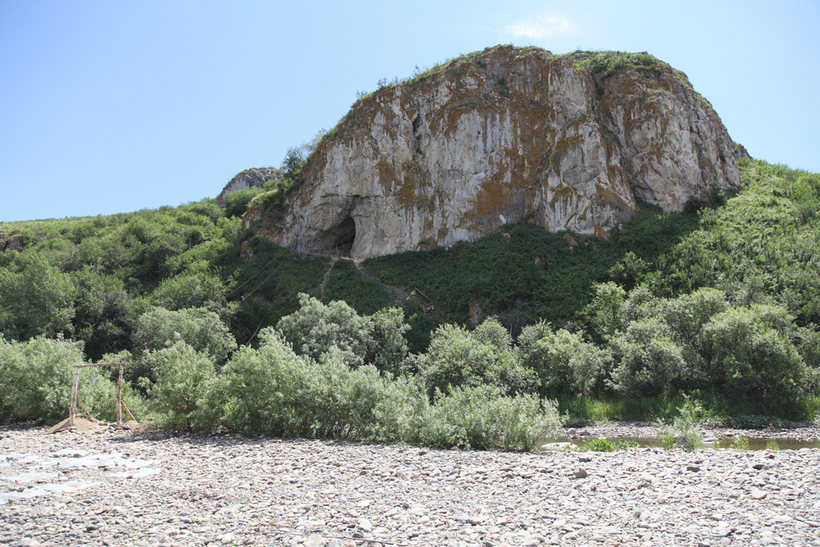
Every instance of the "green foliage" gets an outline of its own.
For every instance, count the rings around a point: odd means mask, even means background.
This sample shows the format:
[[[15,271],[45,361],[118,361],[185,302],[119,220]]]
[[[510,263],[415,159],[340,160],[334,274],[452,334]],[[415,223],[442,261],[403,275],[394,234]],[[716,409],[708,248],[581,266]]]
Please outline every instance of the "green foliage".
[[[19,273],[0,269],[0,331],[11,338],[22,340],[41,335],[52,337],[58,334],[70,333],[74,330],[71,322],[75,314],[74,302],[76,289],[69,276],[49,264],[43,255],[33,255],[21,264],[16,264],[20,269]]]
[[[610,384],[614,390],[629,396],[639,393],[670,392],[680,380],[685,377],[685,363],[680,347],[673,341],[671,330],[665,322],[657,317],[631,322],[624,332],[613,337],[611,342],[617,363],[612,370]]]
[[[423,379],[428,395],[433,399],[436,393],[446,394],[456,387],[473,387],[489,385],[499,388],[502,393],[509,394],[521,393],[529,391],[534,382],[533,374],[523,369],[508,338],[497,335],[500,325],[497,320],[492,318],[485,321],[481,328],[474,333],[455,325],[443,325],[437,329],[433,335],[427,352],[413,357],[412,364]]]
[[[594,295],[585,312],[591,317],[591,323],[596,332],[603,338],[608,338],[612,336],[623,328],[621,312],[626,296],[624,289],[615,283],[610,282],[594,285]]]
[[[328,395],[334,406],[371,417],[341,425],[341,418],[328,418],[328,426],[298,426],[305,434],[422,441],[437,389],[445,399],[453,388],[468,390],[489,384],[506,396],[525,393],[556,396],[574,420],[673,416],[684,392],[694,393],[709,409],[708,421],[742,421],[749,416],[771,424],[773,415],[795,419],[816,416],[820,389],[820,309],[819,244],[820,176],[756,161],[741,161],[744,187],[735,195],[718,192],[687,205],[685,214],[666,213],[649,204],[607,239],[548,233],[533,224],[510,225],[477,242],[371,259],[361,271],[348,260],[337,261],[329,272],[329,258],[295,255],[244,229],[239,218],[226,216],[212,200],[106,217],[49,220],[0,225],[1,230],[20,230],[21,249],[0,254],[0,326],[9,363],[29,363],[28,346],[59,335],[73,336],[91,359],[130,349],[136,357],[128,377],[153,376],[142,360],[146,348],[155,354],[176,343],[174,333],[219,368],[239,342],[255,345],[257,333],[279,323],[299,354],[306,350],[309,375],[326,377],[325,387],[354,395],[363,386],[385,395],[359,410]],[[268,223],[281,213],[284,197],[298,187],[315,144],[288,152],[283,180],[273,181],[254,200],[268,200]],[[604,54],[589,56],[588,68],[599,78],[623,69],[652,75],[652,63]],[[184,419],[195,427],[220,423],[224,401],[207,412],[201,407]],[[492,317],[473,331],[464,328],[472,313]],[[449,71],[483,60],[479,54],[441,68]],[[29,414],[3,406],[3,420],[23,419]],[[103,384],[88,400],[110,397],[110,384]],[[12,379],[29,365],[5,365]],[[323,301],[303,299],[298,294],[322,295]],[[370,363],[385,381],[376,384]],[[315,419],[334,409],[312,410]],[[46,369],[33,366],[32,379]]]
[[[205,353],[200,352],[179,338],[173,345],[156,350],[147,351],[142,357],[143,364],[152,372],[156,380],[148,389],[154,408],[159,413],[161,424],[171,428],[189,428],[194,424],[201,422],[201,402],[213,388],[215,373],[213,358]]]
[[[496,386],[480,385],[471,387],[461,386],[452,387],[446,395],[439,392],[429,410],[422,428],[422,439],[425,444],[442,448],[458,447],[468,449],[472,448],[485,449],[502,448],[510,450],[517,449],[531,450],[539,440],[554,436],[562,423],[553,403],[540,401],[532,395],[505,396],[503,390]]]
[[[0,394],[0,423],[24,420],[33,420],[41,423],[54,424],[68,416],[73,378],[73,365],[85,363],[81,344],[61,339],[50,339],[40,336],[25,342],[7,341],[0,336]],[[116,404],[110,401],[110,408],[105,406],[103,398],[95,397],[91,387],[91,374],[82,374],[78,393],[92,415],[107,410],[116,410]],[[103,379],[93,391],[104,390],[109,380]]]
[[[675,439],[673,434],[666,432],[668,433],[660,433],[657,438],[657,443],[659,447],[669,450],[673,449],[675,445]]]
[[[227,309],[226,295],[227,289],[223,281],[218,276],[204,272],[195,272],[190,270],[184,274],[170,278],[164,279],[152,293],[154,305],[173,311],[188,308],[204,308],[219,313]]]
[[[575,62],[576,67],[585,70],[592,75],[602,80],[624,71],[655,72],[659,71],[659,61],[652,56],[645,53],[631,53],[606,51],[592,53]]]
[[[605,350],[584,341],[582,334],[560,329],[555,333],[546,323],[541,322],[524,328],[518,340],[519,353],[523,366],[537,374],[540,382],[540,393],[552,397],[569,394],[585,396],[596,388],[609,366],[611,355]]]
[[[259,335],[262,341],[258,349],[243,347],[225,367],[217,387],[212,392],[211,406],[224,408],[224,425],[230,429],[258,434],[359,439],[384,438],[393,441],[402,429],[392,411],[387,411],[384,407],[395,410],[408,400],[409,384],[392,382],[380,376],[375,367],[365,366],[350,370],[338,352],[330,351],[320,365],[306,356],[297,355],[281,334],[272,329],[266,329]],[[387,423],[373,419],[377,416],[388,418]]]
[[[245,212],[251,200],[264,191],[262,188],[245,188],[229,193],[224,199],[224,213],[226,217],[241,217]]]
[[[779,444],[774,440],[768,440],[765,446],[766,450],[779,451],[780,449]]]
[[[233,273],[234,285],[227,298],[235,299],[237,306],[231,317],[231,329],[238,341],[245,343],[254,343],[256,334],[266,327],[276,325],[281,318],[294,312],[299,308],[298,294],[310,292],[321,283],[329,261],[327,257],[311,256],[300,256],[289,253],[286,249],[274,245],[264,238],[254,237],[247,242],[255,257],[252,261],[237,264]]]
[[[749,439],[744,436],[737,436],[732,439],[729,448],[737,450],[741,450],[748,451],[749,449]]]
[[[577,448],[580,451],[613,452],[623,450],[628,450],[640,446],[637,442],[623,439],[615,440],[599,438],[590,440]]]
[[[745,186],[722,207],[700,211],[698,229],[687,234],[640,279],[650,284],[655,293],[665,295],[691,292],[702,287],[713,287],[724,291],[731,301],[744,304],[755,303],[778,303],[796,317],[798,325],[820,324],[820,277],[814,274],[820,267],[820,225],[817,212],[820,208],[820,175],[753,160],[741,162],[740,169]]]
[[[709,362],[713,381],[725,384],[727,388],[738,393],[758,396],[771,408],[792,402],[804,394],[806,378],[808,371],[798,352],[788,339],[786,329],[794,326],[784,309],[771,306],[753,305],[749,308],[732,308],[713,317],[703,330],[704,344],[711,358]]]
[[[675,298],[657,298],[643,285],[627,294],[614,283],[595,286],[596,296],[585,312],[590,327],[597,338],[607,344],[615,358],[606,381],[613,390],[627,395],[669,393],[683,389],[714,388],[755,398],[773,412],[789,412],[799,408],[812,385],[809,380],[815,376],[803,360],[801,352],[810,359],[814,358],[815,331],[797,327],[792,316],[782,307],[769,305],[733,306],[722,291],[706,288]]]
[[[136,322],[143,305],[128,293],[122,280],[113,275],[100,273],[86,264],[82,269],[69,274],[76,289],[75,303],[75,314],[73,320],[74,338],[85,341],[85,353],[94,360],[106,353],[115,352],[124,347],[130,347],[131,337],[136,327]]]
[[[408,346],[405,334],[411,327],[405,322],[404,313],[399,308],[384,308],[371,315],[372,327],[371,342],[368,354],[369,360],[380,370],[389,372],[396,376],[400,372],[408,352]]]
[[[135,355],[139,356],[146,351],[159,351],[180,340],[197,352],[207,355],[218,365],[223,364],[237,345],[232,335],[216,313],[203,308],[193,308],[171,311],[157,307],[146,312],[139,317],[134,338]],[[147,366],[149,374],[152,369]]]
[[[300,309],[292,314],[281,319],[277,325],[277,329],[288,343],[294,346],[298,354],[307,356],[317,361],[334,349],[337,356],[350,366],[359,366],[363,364],[371,341],[372,322],[369,318],[361,316],[344,302],[336,301],[328,305],[323,304],[318,300],[305,294],[299,294]]]
[[[703,437],[699,429],[699,420],[704,410],[699,402],[684,396],[684,403],[677,408],[678,414],[674,419],[670,427],[660,420],[656,421],[656,430],[659,443],[662,447],[667,448],[679,447],[685,450],[692,451],[703,447]]]
[[[393,303],[382,285],[375,281],[366,279],[360,272],[352,260],[341,259],[336,261],[328,274],[324,291],[321,301],[328,303],[335,301],[344,301],[351,307],[361,314],[372,314],[383,308],[390,307]]]
[[[301,309],[281,319],[277,325],[277,329],[288,343],[292,345],[298,354],[308,356],[315,361],[322,361],[332,353],[334,358],[341,359],[347,366],[356,367],[366,364],[372,364],[380,370],[394,373],[398,372],[407,353],[407,344],[403,334],[410,328],[405,322],[403,312],[396,308],[385,308],[370,316],[362,316],[344,302],[336,301],[327,305],[305,294],[299,294]]]

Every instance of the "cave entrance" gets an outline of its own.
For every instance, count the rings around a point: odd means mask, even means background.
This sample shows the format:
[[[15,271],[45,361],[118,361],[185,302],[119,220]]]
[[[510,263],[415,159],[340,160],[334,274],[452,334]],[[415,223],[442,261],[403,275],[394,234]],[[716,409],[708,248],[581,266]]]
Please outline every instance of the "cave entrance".
[[[349,257],[355,240],[356,232],[355,220],[350,216],[347,216],[344,220],[333,228],[327,231],[325,235],[326,247],[332,254]]]

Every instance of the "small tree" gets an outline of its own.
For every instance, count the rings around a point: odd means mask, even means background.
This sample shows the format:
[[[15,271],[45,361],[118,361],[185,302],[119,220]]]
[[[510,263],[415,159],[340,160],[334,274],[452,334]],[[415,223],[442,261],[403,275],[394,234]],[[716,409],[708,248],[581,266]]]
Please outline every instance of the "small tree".
[[[227,327],[216,313],[202,308],[191,308],[172,311],[159,307],[155,307],[139,317],[133,339],[134,353],[138,355],[147,350],[159,350],[180,339],[198,352],[207,354],[219,365],[225,362],[230,354],[238,345]]]
[[[514,349],[505,342],[510,337],[495,319],[491,318],[486,321],[490,324],[478,329],[478,335],[456,325],[442,325],[433,334],[426,354],[419,355],[416,359],[416,363],[425,382],[429,396],[434,399],[436,391],[446,394],[454,386],[472,387],[486,384],[496,386],[506,393],[522,393],[532,389],[534,382],[534,376],[522,367]],[[504,331],[504,336],[500,336],[500,331]]]
[[[71,321],[75,314],[74,304],[76,289],[69,275],[61,273],[58,269],[50,265],[45,257],[39,254],[33,254],[23,265],[19,274],[4,269],[0,271],[0,331],[10,338],[24,340],[41,335],[53,337],[59,334],[68,334],[72,332]]]
[[[571,333],[563,328],[555,332],[545,323],[541,322],[523,329],[518,341],[519,352],[523,366],[538,375],[542,394],[552,397],[565,394],[578,394],[585,396],[595,387],[605,372],[611,360],[611,356],[607,350],[598,348],[592,344],[585,342],[581,333]]]
[[[670,391],[679,384],[685,365],[680,347],[676,345],[672,338],[669,326],[661,318],[650,318],[630,323],[625,332],[614,337],[611,342],[617,361],[611,375],[611,385],[615,390],[628,395],[641,393],[654,394]]]
[[[710,356],[710,369],[713,379],[735,392],[760,397],[772,407],[787,407],[794,404],[799,397],[805,393],[806,381],[809,371],[796,349],[783,331],[795,326],[787,321],[789,316],[782,308],[762,305],[748,307],[731,308],[713,317],[703,330],[704,344]]]
[[[327,305],[305,294],[299,294],[300,309],[288,316],[281,318],[276,328],[293,347],[297,354],[305,355],[316,361],[335,347],[340,356],[348,366],[360,366],[365,363],[365,358],[373,343],[372,335],[373,323],[369,317],[363,317],[343,301],[335,301]]]
[[[147,386],[149,395],[153,400],[156,408],[160,413],[165,426],[190,428],[197,420],[197,414],[200,409],[200,402],[212,388],[215,375],[213,360],[208,354],[198,352],[178,337],[174,344],[159,350],[148,351],[143,357],[143,362],[154,374],[156,382]]]
[[[617,332],[624,328],[621,312],[626,296],[625,290],[614,282],[594,285],[594,296],[592,301],[587,307],[586,312],[590,317],[591,323],[595,331],[601,338],[606,339],[611,337]]]

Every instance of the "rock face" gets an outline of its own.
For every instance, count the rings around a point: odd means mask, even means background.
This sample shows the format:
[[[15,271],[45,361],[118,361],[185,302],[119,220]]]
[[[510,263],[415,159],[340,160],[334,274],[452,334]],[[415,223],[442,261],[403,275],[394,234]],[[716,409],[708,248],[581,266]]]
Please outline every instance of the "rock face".
[[[710,189],[738,187],[741,183],[736,165],[735,146],[711,105],[694,91],[685,75],[646,54],[580,53],[557,56],[541,49],[500,46],[451,61],[407,82],[383,88],[359,100],[345,118],[320,142],[304,171],[304,184],[287,199],[285,212],[277,223],[258,230],[276,243],[300,252],[329,252],[338,249],[358,259],[479,239],[507,223],[530,220],[550,230],[602,235],[635,213],[638,199],[678,212],[690,197],[705,195]],[[245,215],[246,226],[265,215],[258,207]]]
[[[220,208],[224,208],[224,200],[227,195],[235,191],[250,188],[263,188],[265,183],[269,180],[277,180],[282,178],[282,170],[274,168],[251,168],[243,171],[236,175],[225,187],[217,198],[217,204]]]
[[[21,248],[20,239],[20,230],[15,230],[11,232],[0,231],[0,252],[10,251],[14,250],[18,252]]]

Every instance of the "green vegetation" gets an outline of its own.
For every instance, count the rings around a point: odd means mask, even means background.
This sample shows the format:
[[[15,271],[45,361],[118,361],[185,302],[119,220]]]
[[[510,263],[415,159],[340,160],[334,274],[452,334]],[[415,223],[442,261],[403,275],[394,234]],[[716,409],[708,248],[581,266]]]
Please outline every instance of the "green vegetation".
[[[284,178],[252,198],[240,194],[231,210],[220,210],[212,200],[106,217],[36,221],[0,225],[6,235],[15,229],[19,249],[0,253],[0,422],[30,419],[52,423],[66,415],[72,363],[103,359],[127,361],[128,407],[168,427],[209,431],[222,428],[248,434],[293,435],[416,443],[444,447],[528,449],[563,420],[570,423],[616,419],[658,419],[666,444],[697,448],[699,422],[763,427],[789,419],[815,419],[820,413],[820,279],[819,241],[820,176],[747,159],[739,163],[745,185],[735,196],[716,192],[676,215],[648,205],[607,239],[548,233],[534,224],[511,225],[478,242],[371,259],[358,268],[352,261],[293,254],[242,228],[236,211],[264,199],[271,223],[284,195],[299,183],[310,145],[286,157]],[[92,387],[84,375],[80,395],[91,412],[103,418],[115,410],[109,377]]]
[[[597,439],[591,439],[576,449],[582,451],[611,452],[623,450],[628,450],[640,446],[637,442],[623,439],[615,440],[599,438]]]
[[[576,52],[570,55],[576,58],[575,67],[586,71],[592,76],[603,80],[619,73],[627,71],[648,72],[659,72],[659,61],[654,57],[646,53],[633,53],[607,51],[603,52]]]
[[[660,446],[667,448],[678,447],[690,451],[703,447],[703,436],[700,432],[698,425],[703,413],[703,406],[698,402],[684,396],[684,403],[677,409],[678,413],[669,425],[659,418],[656,422],[656,431]]]

